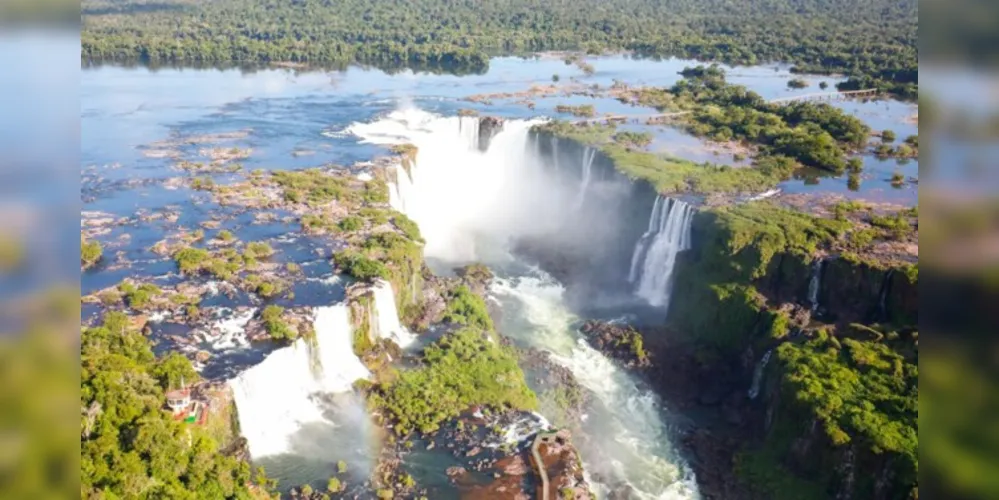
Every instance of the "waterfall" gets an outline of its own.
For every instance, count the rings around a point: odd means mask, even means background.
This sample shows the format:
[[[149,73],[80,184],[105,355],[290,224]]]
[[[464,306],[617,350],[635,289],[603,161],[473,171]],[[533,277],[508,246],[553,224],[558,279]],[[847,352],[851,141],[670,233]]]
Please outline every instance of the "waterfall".
[[[424,255],[454,262],[477,261],[477,238],[481,233],[504,234],[498,239],[503,240],[524,227],[524,215],[511,213],[511,198],[533,196],[546,187],[545,183],[532,181],[530,172],[537,170],[525,158],[533,156],[529,143],[529,128],[539,121],[508,120],[495,129],[487,151],[483,152],[477,148],[479,119],[472,117],[443,117],[415,109],[393,111],[389,116],[372,123],[355,123],[347,129],[368,143],[385,144],[414,144],[418,149],[417,157],[410,165],[410,176],[396,175],[390,188],[390,202],[392,207],[403,212],[418,224],[426,242]],[[522,211],[526,213],[529,207],[521,206]]]
[[[394,341],[398,346],[404,348],[410,345],[415,339],[415,335],[407,331],[401,324],[398,316],[394,293],[390,283],[383,280],[377,280],[372,288],[375,311],[375,316],[372,326],[375,337]]]
[[[587,146],[584,151],[582,162],[582,174],[581,183],[575,206],[577,210],[582,207],[591,181],[592,173],[592,166],[596,153],[596,149]]]
[[[821,284],[821,274],[824,263],[823,259],[819,258],[813,262],[811,275],[808,290],[808,298],[810,309],[813,314],[818,310],[819,305],[819,301],[818,297]]]
[[[638,278],[638,274],[640,270],[640,265],[645,255],[649,243],[659,227],[661,215],[661,208],[664,198],[661,196],[657,196],[654,203],[647,230],[642,235],[637,243],[632,259],[628,279],[630,283],[634,283]]]
[[[765,369],[773,353],[773,349],[769,349],[763,356],[754,369],[752,384],[748,392],[748,397],[751,399],[755,399],[759,393]]]
[[[468,149],[471,150],[480,151],[480,122],[478,118],[474,117],[458,117],[458,125],[463,144],[467,145]]]
[[[560,171],[559,165],[558,138],[553,135],[550,138],[552,149],[552,155],[554,166],[555,171],[558,172]]]
[[[559,175],[559,140],[552,139],[551,152],[556,164],[536,154],[540,139],[528,132],[537,121],[506,120],[485,153],[466,149],[459,120],[411,109],[397,111],[374,122],[353,124],[349,130],[366,142],[385,144],[413,143],[419,150],[410,185],[398,186],[400,200],[392,202],[418,224],[427,243],[424,249],[429,264],[448,269],[473,260],[487,264],[498,275],[489,288],[501,311],[499,333],[552,354],[552,360],[571,370],[594,402],[583,423],[583,438],[579,439],[585,469],[595,471],[612,483],[633,487],[636,498],[698,498],[696,480],[673,445],[661,402],[642,382],[589,345],[574,326],[578,319],[565,303],[564,289],[556,280],[533,265],[518,261],[518,254],[510,249],[520,240],[531,237],[551,239],[553,245],[593,244],[602,234],[580,222],[580,213],[573,207],[581,193],[579,177]],[[382,337],[388,332],[404,332],[394,314],[395,306],[389,285],[377,283],[377,319],[372,319],[372,333]],[[586,197],[590,204],[605,191],[596,189],[597,173]],[[588,213],[587,224],[603,227],[613,222]]]
[[[690,248],[690,229],[693,210],[690,205],[679,200],[659,196],[654,205],[650,219],[649,230],[640,238],[633,255],[633,270],[629,273],[633,281],[637,281],[635,293],[652,305],[658,307],[668,307],[676,258],[679,252]]]
[[[883,321],[888,319],[886,303],[888,294],[890,289],[890,283],[894,272],[894,268],[888,270],[883,281],[879,295],[879,321]]]
[[[275,350],[262,362],[243,372],[228,382],[233,393],[239,416],[240,432],[246,437],[251,456],[255,458],[293,452],[291,443],[304,426],[327,420],[320,405],[316,400],[316,395],[349,391],[354,381],[369,376],[368,370],[354,354],[352,347],[352,331],[347,305],[339,304],[333,306],[316,308],[314,320],[316,356],[310,354],[309,341],[300,338],[290,346]],[[313,370],[313,359],[319,360],[318,370]]]

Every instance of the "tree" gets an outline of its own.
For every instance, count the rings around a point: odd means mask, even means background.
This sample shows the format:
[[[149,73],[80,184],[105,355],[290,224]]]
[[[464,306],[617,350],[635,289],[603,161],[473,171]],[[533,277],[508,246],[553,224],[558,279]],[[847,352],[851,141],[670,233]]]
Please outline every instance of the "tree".
[[[896,135],[894,131],[885,129],[881,133],[881,138],[884,143],[890,143],[896,141]]]

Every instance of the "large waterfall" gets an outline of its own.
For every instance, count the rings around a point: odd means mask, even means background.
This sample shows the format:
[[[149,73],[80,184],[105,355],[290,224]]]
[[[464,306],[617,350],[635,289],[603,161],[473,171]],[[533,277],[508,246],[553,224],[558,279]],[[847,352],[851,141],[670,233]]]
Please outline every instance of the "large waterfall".
[[[347,305],[340,304],[316,309],[314,321],[315,337],[314,343],[301,337],[290,346],[275,350],[261,363],[243,372],[229,382],[233,392],[238,412],[241,433],[247,438],[250,453],[253,458],[295,452],[296,435],[306,426],[327,421],[323,408],[317,400],[318,395],[348,391],[355,380],[368,377],[370,373],[352,351],[352,330]]]
[[[678,252],[690,249],[691,220],[694,212],[691,206],[682,201],[659,195],[654,203],[647,230],[637,242],[633,255],[629,278],[635,285],[635,293],[653,306],[668,307],[672,284],[672,277]]]
[[[673,449],[658,397],[641,383],[587,343],[573,325],[577,319],[565,304],[563,285],[530,264],[519,261],[508,249],[511,242],[523,237],[548,238],[564,243],[603,244],[600,228],[612,225],[610,206],[596,199],[613,192],[615,187],[593,175],[595,150],[585,150],[579,163],[541,158],[542,143],[529,140],[532,121],[508,120],[483,151],[471,147],[465,124],[476,118],[439,117],[416,109],[399,110],[372,123],[354,124],[349,130],[367,142],[382,144],[412,143],[419,151],[408,175],[399,167],[391,204],[417,222],[427,242],[424,253],[430,261],[442,261],[444,270],[474,260],[488,264],[496,275],[491,292],[502,308],[499,331],[521,345],[529,345],[554,354],[553,359],[569,368],[593,397],[593,411],[584,418],[582,434],[575,442],[581,447],[585,467],[608,484],[629,486],[633,498],[649,499],[698,498],[693,475]],[[551,152],[558,159],[558,141],[552,141]]]

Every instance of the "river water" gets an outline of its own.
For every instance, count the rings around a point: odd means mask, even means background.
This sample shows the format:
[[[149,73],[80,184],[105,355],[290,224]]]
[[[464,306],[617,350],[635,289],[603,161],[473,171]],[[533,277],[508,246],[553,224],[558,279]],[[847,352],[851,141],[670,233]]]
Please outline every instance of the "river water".
[[[82,71],[82,194],[85,212],[126,221],[94,236],[105,248],[106,261],[80,278],[84,295],[117,283],[126,277],[152,277],[165,284],[179,281],[173,262],[150,251],[150,246],[169,235],[213,218],[243,241],[265,240],[278,250],[274,260],[302,264],[304,278],[294,285],[295,299],[282,305],[324,308],[343,300],[344,282],[333,277],[327,258],[328,242],[302,235],[296,221],[255,221],[253,214],[212,203],[207,196],[170,182],[185,175],[167,153],[196,157],[203,146],[195,139],[212,136],[226,147],[252,148],[242,172],[354,164],[386,153],[385,144],[415,142],[421,150],[413,183],[399,187],[393,202],[419,223],[427,240],[426,255],[437,271],[446,272],[455,265],[475,260],[487,262],[498,274],[489,294],[502,308],[501,333],[520,344],[548,351],[577,377],[593,400],[579,442],[588,471],[608,483],[626,483],[643,498],[697,498],[695,477],[671,443],[676,433],[670,413],[647,387],[584,342],[577,328],[581,318],[566,303],[564,286],[544,272],[516,260],[506,246],[527,228],[542,233],[546,217],[529,217],[537,205],[517,205],[512,193],[549,188],[532,180],[535,159],[528,154],[526,129],[538,118],[556,116],[555,104],[593,103],[600,112],[639,113],[613,99],[584,97],[536,99],[531,111],[516,96],[491,98],[489,103],[464,101],[471,94],[515,93],[534,85],[550,85],[553,74],[585,84],[611,85],[616,79],[632,84],[669,85],[681,78],[677,72],[694,61],[640,61],[622,57],[594,58],[595,74],[587,76],[556,58],[496,58],[486,74],[459,76],[384,72],[356,67],[340,72],[298,72],[284,69],[214,70],[96,67]],[[341,382],[307,388],[309,405],[299,398],[279,410],[286,412],[300,406],[307,415],[272,415],[276,422],[300,426],[284,433],[297,441],[283,443],[271,433],[257,446],[255,459],[287,487],[309,481],[324,483],[337,460],[347,460],[358,479],[373,461],[373,435],[361,405],[342,392]],[[253,302],[249,297],[216,296],[201,305],[216,315],[225,338],[207,338],[201,347],[211,350],[219,367],[206,367],[205,376],[241,380],[265,393],[282,394],[280,385],[268,386],[268,376],[254,376],[252,370],[282,372],[283,355],[294,365],[294,355],[248,344],[240,336],[238,319]],[[796,179],[781,185],[785,192],[832,192],[915,204],[916,188],[894,189],[885,180],[895,169],[917,177],[917,162],[906,165],[865,157],[869,177],[858,192],[847,191],[845,178]],[[915,112],[915,105],[886,101],[837,103],[880,129],[892,128],[901,139],[917,130],[907,121]],[[484,155],[466,146],[456,113],[465,108],[511,119]],[[795,94],[785,87],[790,75],[786,67],[729,68],[729,81],[746,85],[770,99]],[[657,149],[698,161],[725,162],[698,139],[669,128],[655,131]],[[551,192],[551,199],[567,202],[543,208],[554,214],[587,198],[587,186],[575,186],[583,191]],[[172,348],[167,336],[193,334],[182,325],[158,324],[152,331],[159,351]],[[214,174],[216,183],[227,183],[245,174]],[[89,305],[82,311],[87,321],[100,311]],[[363,375],[350,360],[341,360],[356,376]],[[330,321],[331,309],[318,309],[322,321]],[[139,216],[165,212],[176,214],[176,218]],[[837,80],[815,77],[813,83]]]

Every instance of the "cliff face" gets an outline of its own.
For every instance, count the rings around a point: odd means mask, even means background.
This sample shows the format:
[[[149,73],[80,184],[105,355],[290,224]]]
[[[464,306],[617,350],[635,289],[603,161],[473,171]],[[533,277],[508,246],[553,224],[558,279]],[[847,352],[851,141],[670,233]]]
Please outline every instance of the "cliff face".
[[[640,360],[620,338],[602,326],[592,340],[643,373],[670,402],[718,414],[721,432],[695,433],[687,440],[700,478],[711,477],[714,484],[701,486],[708,498],[909,498],[916,488],[915,462],[916,376],[918,301],[918,276],[915,267],[901,262],[866,260],[840,248],[854,229],[848,220],[816,217],[765,202],[698,210],[691,223],[692,249],[678,254],[669,319],[639,328],[652,361]],[[590,174],[623,187],[588,199],[579,217],[566,223],[575,228],[592,223],[585,215],[599,210],[616,218],[600,241],[574,241],[569,249],[536,243],[529,253],[566,283],[571,294],[580,281],[623,287],[634,246],[646,228],[656,193],[645,181],[633,181],[617,171],[611,159],[573,141],[544,134],[535,136],[537,150],[549,159],[547,169],[561,168],[560,178],[580,181],[586,155],[593,155]],[[754,399],[746,395],[755,371],[759,371],[759,390]],[[706,463],[735,455],[736,463]],[[755,493],[732,484],[733,474]],[[770,350],[767,365],[759,361]]]
[[[554,191],[562,192],[564,208],[558,218],[558,230],[532,238],[524,238],[516,244],[518,252],[537,261],[547,270],[576,291],[585,290],[589,293],[596,291],[623,290],[626,285],[631,259],[635,244],[647,228],[649,219],[657,194],[647,182],[632,180],[617,170],[610,158],[597,149],[546,133],[531,133],[530,144],[545,161],[544,165]]]

